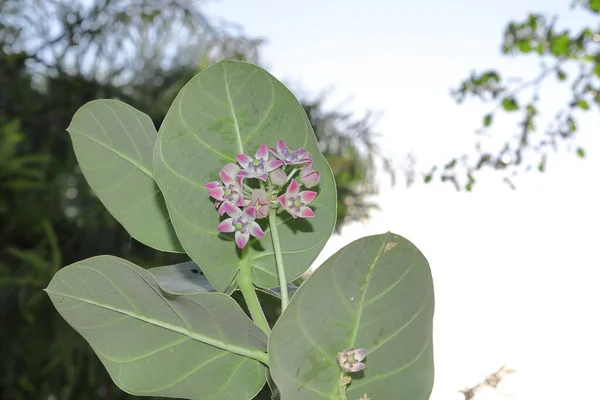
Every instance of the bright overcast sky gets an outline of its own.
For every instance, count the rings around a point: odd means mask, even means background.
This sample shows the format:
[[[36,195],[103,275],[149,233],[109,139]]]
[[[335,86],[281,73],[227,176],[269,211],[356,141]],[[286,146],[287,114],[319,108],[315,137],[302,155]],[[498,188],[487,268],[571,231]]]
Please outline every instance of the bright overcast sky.
[[[549,158],[548,172],[519,178],[517,191],[512,191],[493,173],[477,184],[473,193],[456,193],[448,186],[419,184],[410,189],[384,187],[377,200],[382,208],[367,223],[350,225],[326,246],[319,263],[347,243],[366,235],[392,231],[412,240],[430,260],[436,292],[435,341],[436,381],[432,400],[463,399],[456,390],[473,385],[505,363],[518,372],[501,388],[516,399],[596,399],[600,356],[598,316],[600,269],[596,248],[600,223],[598,179],[600,168],[599,114],[595,112],[583,121],[578,145],[585,146],[588,156],[584,161],[567,152]],[[522,61],[500,57],[499,46],[503,28],[509,19],[522,19],[528,11],[561,12],[562,23],[571,25],[588,21],[581,14],[568,11],[570,0],[442,1],[345,0],[341,1],[225,0],[210,5],[209,13],[240,23],[248,34],[268,39],[262,53],[264,65],[293,89],[315,94],[334,87],[333,106],[349,97],[354,99],[348,108],[358,114],[369,108],[385,113],[376,127],[382,133],[381,146],[398,157],[413,149],[421,166],[444,161],[473,148],[475,131],[487,109],[475,103],[457,107],[448,92],[474,68],[500,67],[507,75],[534,76],[537,64],[534,59]],[[543,92],[547,116],[564,100],[565,91],[552,87]],[[503,399],[503,395],[487,394],[476,399]],[[509,123],[500,128],[513,129]]]

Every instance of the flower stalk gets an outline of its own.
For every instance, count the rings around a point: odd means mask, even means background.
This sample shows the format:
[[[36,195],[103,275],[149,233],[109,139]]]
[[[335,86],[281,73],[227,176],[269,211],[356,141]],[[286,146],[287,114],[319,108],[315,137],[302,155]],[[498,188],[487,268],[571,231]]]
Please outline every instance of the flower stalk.
[[[281,293],[281,299],[282,313],[286,309],[289,302],[289,298],[287,282],[283,260],[277,224],[277,209],[271,208],[269,212],[269,222],[273,247],[274,251],[278,275],[278,279]]]
[[[240,268],[240,272],[238,276],[238,286],[243,296],[253,321],[267,336],[270,336],[271,331],[257,296],[256,291],[252,282],[250,274],[250,266],[247,261],[243,260]]]

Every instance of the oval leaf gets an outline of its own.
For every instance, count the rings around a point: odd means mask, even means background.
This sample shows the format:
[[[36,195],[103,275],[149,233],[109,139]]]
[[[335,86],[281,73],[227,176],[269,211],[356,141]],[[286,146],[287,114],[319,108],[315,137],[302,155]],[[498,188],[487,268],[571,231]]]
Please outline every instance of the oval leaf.
[[[321,181],[317,189],[319,194],[313,203],[316,217],[309,220],[293,219],[286,213],[280,213],[279,229],[288,281],[293,281],[307,269],[318,255],[333,231],[336,215],[336,198],[334,178],[330,168],[320,151],[309,121],[301,105],[287,88],[264,70],[251,64],[241,62],[223,61],[208,68],[196,76],[180,91],[161,126],[155,151],[154,164],[155,177],[166,199],[169,212],[184,249],[199,266],[216,289],[223,292],[235,284],[234,279],[238,272],[241,258],[247,259],[252,268],[252,279],[256,285],[267,288],[278,286],[277,275],[270,234],[265,220],[261,220],[266,236],[258,241],[251,242],[241,254],[237,251],[231,235],[219,235],[216,229],[221,220],[203,184],[216,180],[221,166],[235,161],[235,155],[241,152],[253,156],[260,145],[275,146],[279,138],[293,148],[303,147],[310,152],[314,160],[314,168],[321,172]]]
[[[367,349],[366,368],[352,375],[353,379],[347,390],[347,399],[358,399],[364,394],[373,399],[428,399],[433,383],[432,321],[434,308],[433,286],[428,262],[414,245],[398,235],[388,233],[358,240],[343,248],[324,263],[298,290],[272,332],[269,342],[269,355],[271,374],[284,399],[288,400],[337,399],[338,387],[341,371],[336,359],[337,353],[353,347]]]
[[[256,359],[265,358],[266,335],[248,319],[238,305],[229,296],[219,293],[204,293],[176,296],[163,293],[151,273],[127,261],[111,256],[97,256],[65,267],[56,274],[46,290],[61,316],[89,342],[116,384],[126,392],[138,395],[212,399],[250,399],[259,392],[266,380],[266,367]]]
[[[71,123],[67,129],[71,137],[75,153],[81,169],[88,183],[106,208],[133,238],[151,247],[167,252],[183,252],[169,219],[164,200],[153,178],[152,167],[152,154],[157,134],[151,119],[145,114],[122,102],[115,100],[98,100],[87,103],[76,112]]]

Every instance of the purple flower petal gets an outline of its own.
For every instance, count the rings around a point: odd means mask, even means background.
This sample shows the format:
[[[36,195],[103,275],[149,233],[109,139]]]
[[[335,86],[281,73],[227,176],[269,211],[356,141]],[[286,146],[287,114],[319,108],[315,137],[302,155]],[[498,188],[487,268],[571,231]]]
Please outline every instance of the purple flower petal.
[[[239,231],[235,231],[235,239],[236,243],[239,248],[243,248],[248,243],[250,234],[248,233],[243,233]]]
[[[221,207],[217,206],[218,210],[220,216],[222,216],[226,213],[227,207],[224,207],[226,204],[231,206],[232,204],[229,202],[217,202],[221,204]]]
[[[361,361],[365,358],[367,354],[367,350],[365,349],[356,349],[354,352],[354,356],[357,361]]]
[[[220,223],[216,229],[220,232],[234,232],[235,228],[232,222],[233,220],[232,218],[228,218]]]
[[[229,163],[222,167],[220,173],[220,177],[222,182],[226,185],[231,185],[238,184],[237,176],[240,170],[240,168],[237,164],[233,163]]]
[[[209,194],[211,198],[212,197],[218,200],[223,201],[224,199],[223,197],[225,192],[223,187],[221,186],[222,187],[217,187],[209,190]]]
[[[285,194],[278,197],[277,198],[282,208],[286,208],[286,196]]]
[[[347,372],[357,372],[365,368],[365,364],[364,363],[356,362],[358,363],[354,363],[349,366],[345,368],[342,368]]]
[[[299,190],[299,186],[295,179],[292,179],[291,183],[290,184],[287,189],[286,194],[287,197],[296,197],[298,194]]]
[[[219,186],[220,184],[220,182],[218,181],[212,181],[214,182],[210,182],[204,185],[205,188],[211,190],[209,189],[213,189]]]
[[[256,211],[254,207],[250,206],[250,207],[245,208],[243,212],[244,217],[245,217],[250,220],[254,220],[256,217]]]
[[[270,160],[265,163],[265,170],[268,172],[272,171],[282,165],[283,165],[283,162],[281,160],[277,160],[273,159],[274,160]]]
[[[262,229],[259,224],[255,222],[252,222],[248,224],[250,234],[254,236],[259,238],[264,236],[265,235]]]
[[[302,206],[297,214],[297,216],[301,217],[302,218],[311,218],[315,216],[314,211],[308,207],[306,206]]]
[[[283,153],[287,150],[287,146],[284,141],[280,140],[278,140],[277,143],[277,152],[280,154],[285,154]]]
[[[238,207],[228,202],[226,202],[220,207],[224,209],[224,213],[226,213],[230,216],[234,218],[239,218],[242,214],[242,210]]]
[[[261,145],[255,154],[255,158],[257,158],[262,159],[266,161],[268,157],[268,147],[265,145]]]
[[[316,196],[317,194],[317,192],[311,191],[303,191],[299,193],[300,200],[305,204],[308,204],[312,202]]]
[[[236,157],[237,160],[242,167],[247,168],[250,163],[252,162],[252,158],[244,154],[240,154],[236,155]]]

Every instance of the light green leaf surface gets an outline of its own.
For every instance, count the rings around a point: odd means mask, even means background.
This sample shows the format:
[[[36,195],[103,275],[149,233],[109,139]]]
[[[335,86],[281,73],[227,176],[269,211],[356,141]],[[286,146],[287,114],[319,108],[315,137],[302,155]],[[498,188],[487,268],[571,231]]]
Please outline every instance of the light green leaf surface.
[[[248,259],[252,269],[252,280],[258,286],[270,288],[278,285],[275,262],[266,220],[260,220],[266,233],[265,237],[248,245],[246,251],[240,255],[232,239],[233,235],[219,235],[216,229],[221,220],[203,185],[218,178],[220,166],[235,161],[235,154],[244,153],[253,156],[260,145],[275,146],[279,138],[293,148],[303,147],[312,153],[315,168],[321,172],[321,182],[317,189],[319,194],[313,203],[316,217],[310,220],[297,219],[292,221],[288,214],[281,213],[280,234],[288,282],[296,279],[311,265],[332,233],[336,215],[336,196],[333,175],[325,159],[319,151],[316,139],[303,108],[289,90],[271,75],[259,67],[243,62],[222,61],[206,69],[191,80],[179,93],[160,128],[154,155],[154,171],[156,180],[166,199],[169,213],[178,236],[185,250],[199,266],[217,290],[224,291],[232,286],[240,265],[240,257]]]
[[[167,252],[183,252],[170,221],[162,195],[153,178],[152,165],[152,154],[157,134],[150,117],[122,102],[115,100],[98,100],[87,103],[76,112],[67,130],[70,134],[77,159],[87,181],[102,203],[133,238],[151,247]]]
[[[398,235],[388,233],[357,240],[333,255],[300,287],[274,328],[269,341],[269,357],[272,376],[284,400],[335,400],[341,371],[336,359],[337,353],[351,347],[367,349],[366,369],[352,375],[353,379],[346,394],[349,400],[359,399],[365,393],[372,399],[428,399],[433,385],[434,372],[432,342],[432,321],[434,309],[433,286],[428,261],[413,244]]]
[[[151,268],[147,270],[154,276],[162,290],[177,295],[183,294],[204,293],[208,293],[216,291],[194,261],[181,263],[167,266]]]
[[[232,400],[251,399],[262,387],[266,381],[266,367],[256,359],[265,361],[266,335],[248,319],[238,305],[229,296],[219,293],[203,293],[175,296],[162,292],[151,273],[127,261],[111,256],[98,256],[67,266],[57,273],[46,290],[61,316],[88,341],[117,385],[125,391],[132,394],[208,400],[228,399]]]
[[[154,277],[162,290],[177,295],[186,294],[215,292],[216,290],[210,283],[206,277],[194,262],[191,261],[172,265],[147,269]],[[256,293],[268,323],[272,328],[281,314],[281,301],[279,291],[264,290],[256,288]],[[247,315],[250,316],[246,303],[241,291],[235,290],[230,295],[240,306]],[[288,291],[291,298],[297,289],[294,285],[288,283]]]

